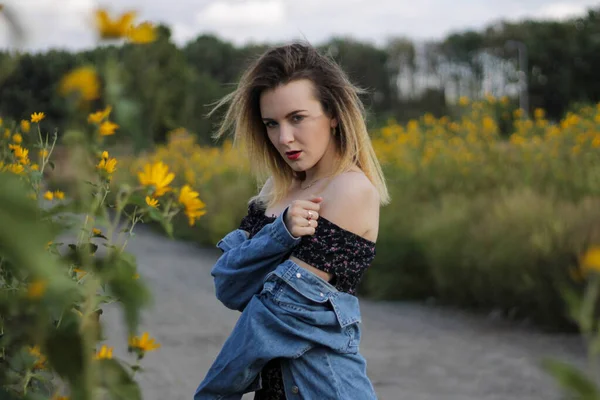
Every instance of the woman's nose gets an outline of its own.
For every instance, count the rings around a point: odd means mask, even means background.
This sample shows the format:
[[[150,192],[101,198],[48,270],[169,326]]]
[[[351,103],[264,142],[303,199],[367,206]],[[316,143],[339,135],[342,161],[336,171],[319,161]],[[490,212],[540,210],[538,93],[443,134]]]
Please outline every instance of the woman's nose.
[[[285,145],[292,142],[294,139],[293,131],[292,127],[289,126],[283,123],[280,127],[279,138],[280,144]]]

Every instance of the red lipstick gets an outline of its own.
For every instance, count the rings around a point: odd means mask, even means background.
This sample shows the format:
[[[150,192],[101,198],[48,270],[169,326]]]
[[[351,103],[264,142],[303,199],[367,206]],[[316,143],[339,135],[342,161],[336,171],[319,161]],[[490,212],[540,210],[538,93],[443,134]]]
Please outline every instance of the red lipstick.
[[[291,160],[295,160],[298,159],[301,154],[301,151],[293,151],[289,152],[286,152],[287,157]]]

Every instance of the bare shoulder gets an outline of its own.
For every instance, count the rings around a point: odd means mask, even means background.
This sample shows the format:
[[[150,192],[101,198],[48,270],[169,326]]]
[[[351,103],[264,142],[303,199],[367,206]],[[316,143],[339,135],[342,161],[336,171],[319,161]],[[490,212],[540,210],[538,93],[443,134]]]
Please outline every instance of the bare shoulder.
[[[336,176],[322,193],[323,201],[320,212],[322,216],[339,226],[372,241],[376,240],[378,231],[380,202],[378,191],[362,171],[352,171]]]

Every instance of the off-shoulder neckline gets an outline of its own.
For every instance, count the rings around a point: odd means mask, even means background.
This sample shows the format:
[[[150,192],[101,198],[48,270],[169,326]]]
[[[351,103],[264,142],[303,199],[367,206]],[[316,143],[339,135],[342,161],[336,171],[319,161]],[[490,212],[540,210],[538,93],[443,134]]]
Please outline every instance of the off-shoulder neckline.
[[[343,228],[331,221],[322,216],[319,216],[319,221],[323,221],[327,224],[345,233],[346,234],[366,243],[374,247],[376,246],[376,242],[374,242],[346,229]],[[254,205],[254,209],[257,214],[268,220],[273,221],[277,219],[277,216],[274,215],[270,216],[265,214],[266,209],[259,206],[256,201],[252,201],[249,205]]]

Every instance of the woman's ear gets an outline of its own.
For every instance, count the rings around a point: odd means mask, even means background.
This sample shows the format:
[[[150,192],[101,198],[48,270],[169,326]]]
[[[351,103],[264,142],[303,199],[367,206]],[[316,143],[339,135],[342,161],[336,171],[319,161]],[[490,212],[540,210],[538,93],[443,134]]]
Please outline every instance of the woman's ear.
[[[337,118],[332,118],[330,121],[330,126],[331,128],[335,128],[339,125],[338,124]]]

